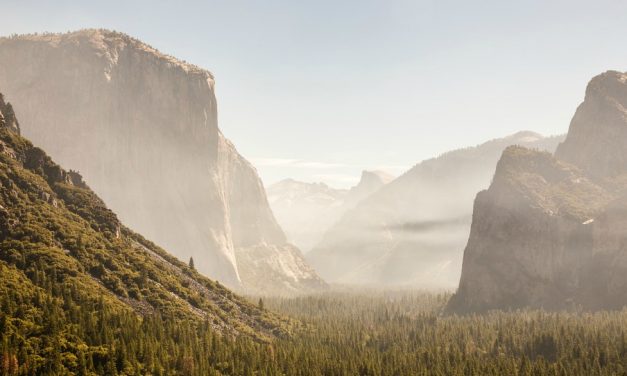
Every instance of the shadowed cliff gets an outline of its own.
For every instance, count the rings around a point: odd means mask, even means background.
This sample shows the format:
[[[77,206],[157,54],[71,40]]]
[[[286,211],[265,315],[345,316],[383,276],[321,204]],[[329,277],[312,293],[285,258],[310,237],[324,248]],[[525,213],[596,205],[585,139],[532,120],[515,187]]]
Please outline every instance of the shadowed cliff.
[[[457,294],[451,300],[448,309],[459,312],[474,312],[497,308],[540,307],[550,309],[619,309],[627,303],[627,142],[627,74],[611,71],[593,78],[587,88],[584,102],[579,106],[572,120],[567,137],[553,155],[523,148],[508,148],[500,158],[491,186],[476,196],[471,233],[465,250],[461,280]]]

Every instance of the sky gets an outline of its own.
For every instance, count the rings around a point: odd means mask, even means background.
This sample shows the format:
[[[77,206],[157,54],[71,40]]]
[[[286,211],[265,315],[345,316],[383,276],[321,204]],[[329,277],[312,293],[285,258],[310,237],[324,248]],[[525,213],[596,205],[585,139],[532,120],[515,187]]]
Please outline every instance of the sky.
[[[62,32],[85,28],[107,28],[127,33],[170,55],[208,69],[215,75],[220,128],[259,172],[266,186],[287,177],[305,181],[322,181],[337,188],[355,185],[363,169],[380,169],[398,175],[420,161],[460,147],[470,146],[527,129],[548,135],[565,133],[577,105],[582,101],[587,82],[597,74],[610,69],[627,71],[627,51],[625,47],[627,2],[621,1],[403,1],[326,1],[233,1],[64,1],[0,0],[3,15],[0,35],[49,31]]]

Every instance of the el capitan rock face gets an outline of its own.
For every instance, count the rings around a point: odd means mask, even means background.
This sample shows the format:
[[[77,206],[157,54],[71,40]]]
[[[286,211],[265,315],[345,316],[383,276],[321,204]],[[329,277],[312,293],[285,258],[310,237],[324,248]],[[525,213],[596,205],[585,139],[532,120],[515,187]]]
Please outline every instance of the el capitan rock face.
[[[627,302],[627,166],[627,119],[624,105],[627,98],[626,74],[607,72],[594,78],[588,86],[585,99],[574,116],[566,139],[558,148],[554,156],[522,148],[508,148],[501,156],[490,188],[479,193],[475,201],[471,232],[465,252],[460,286],[449,307],[452,311],[467,312],[528,307],[559,309],[581,307],[585,309],[622,308]]]
[[[269,245],[267,253],[257,252],[270,258],[278,252],[292,252],[268,205],[263,186],[254,169],[222,134],[217,125],[217,112],[213,76],[208,71],[165,55],[137,40],[120,33],[101,30],[85,30],[66,34],[29,35],[0,39],[0,83],[18,111],[24,114],[20,120],[23,134],[45,149],[63,165],[81,172],[93,188],[124,222],[183,259],[193,256],[199,270],[232,286],[245,288],[238,264],[238,252]],[[294,289],[311,281],[290,280],[289,290]],[[319,282],[314,272],[308,276]]]
[[[326,281],[344,284],[387,286],[411,286],[425,288],[454,288],[459,281],[464,246],[469,236],[473,197],[489,183],[500,154],[507,146],[516,144],[552,151],[563,138],[559,136],[547,137],[531,132],[523,131],[504,138],[492,140],[477,146],[448,152],[438,157],[421,162],[404,174],[381,188],[360,202],[329,229],[322,240],[306,257]]]

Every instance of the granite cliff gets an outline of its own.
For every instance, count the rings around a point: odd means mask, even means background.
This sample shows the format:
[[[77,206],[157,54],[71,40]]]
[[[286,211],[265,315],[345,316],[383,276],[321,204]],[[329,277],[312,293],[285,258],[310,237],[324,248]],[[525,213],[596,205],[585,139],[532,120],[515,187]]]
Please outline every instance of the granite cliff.
[[[552,309],[618,309],[627,304],[627,142],[627,74],[611,71],[593,78],[587,88],[584,101],[578,108],[571,122],[567,138],[557,149],[555,155],[518,147],[508,148],[500,158],[491,186],[478,194],[475,200],[471,231],[464,255],[462,274],[458,291],[448,306],[452,311],[467,312],[528,307]]]
[[[257,277],[243,274],[238,258],[248,261],[252,249],[259,262],[280,275],[285,271],[272,260],[279,258],[287,260],[289,270],[298,269],[300,273],[290,273],[272,290],[294,292],[305,286],[321,286],[322,282],[306,264],[299,251],[288,244],[268,205],[263,186],[255,170],[222,134],[218,127],[213,75],[205,70],[163,54],[151,47],[124,34],[103,30],[84,30],[65,34],[27,35],[0,39],[0,83],[18,111],[24,114],[20,120],[23,134],[46,149],[60,163],[83,174],[93,188],[124,222],[184,260],[194,257],[198,270],[233,287],[259,293],[258,287],[241,283]],[[256,273],[252,268],[245,268],[246,273]]]

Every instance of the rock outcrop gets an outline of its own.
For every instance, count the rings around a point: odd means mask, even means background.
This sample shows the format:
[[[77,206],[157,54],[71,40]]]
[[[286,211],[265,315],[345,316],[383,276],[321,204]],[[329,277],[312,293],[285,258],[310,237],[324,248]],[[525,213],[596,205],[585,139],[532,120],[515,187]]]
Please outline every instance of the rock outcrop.
[[[330,282],[347,284],[401,286],[407,285],[425,288],[454,288],[458,285],[463,253],[463,248],[469,236],[473,197],[489,183],[500,154],[507,146],[516,144],[553,151],[563,137],[546,137],[526,131],[504,138],[490,141],[478,146],[449,152],[439,157],[422,162],[362,201],[346,213],[325,235],[322,241],[306,256],[323,278]]]
[[[610,71],[593,78],[587,87],[584,102],[578,107],[570,125],[566,140],[560,145],[555,154],[558,158],[582,168],[586,174],[599,178],[618,175],[627,172],[627,75],[614,71]]]
[[[448,307],[454,312],[467,312],[528,307],[551,309],[607,309],[620,308],[627,304],[627,167],[627,84],[627,74],[608,72],[594,78],[588,86],[585,99],[573,118],[566,138],[554,155],[521,148],[508,148],[500,158],[491,186],[477,195],[474,206],[471,233],[465,250],[460,286]]]
[[[262,184],[255,170],[222,134],[217,126],[217,111],[213,76],[208,71],[165,55],[135,39],[120,33],[101,30],[85,30],[66,34],[27,35],[0,39],[0,83],[20,113],[22,133],[46,149],[60,163],[82,173],[93,188],[123,221],[186,261],[192,255],[200,271],[238,289],[243,279],[238,264],[238,251],[252,248],[267,249],[267,253],[260,252],[270,264],[277,252],[294,253],[269,208]],[[308,286],[310,281],[292,280],[289,289],[302,283]],[[310,273],[311,279],[320,280]]]
[[[292,242],[305,252],[320,242],[324,233],[347,211],[353,208],[362,200],[375,192],[392,180],[392,176],[382,171],[362,171],[361,179],[357,185],[348,190],[332,188],[323,183],[309,183],[286,179],[267,187],[268,198],[271,207],[279,223],[286,233],[290,242]]]
[[[4,97],[1,93],[0,96],[0,127],[4,127],[15,133],[20,134],[20,128],[12,106],[10,102],[5,102]]]

